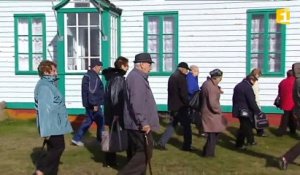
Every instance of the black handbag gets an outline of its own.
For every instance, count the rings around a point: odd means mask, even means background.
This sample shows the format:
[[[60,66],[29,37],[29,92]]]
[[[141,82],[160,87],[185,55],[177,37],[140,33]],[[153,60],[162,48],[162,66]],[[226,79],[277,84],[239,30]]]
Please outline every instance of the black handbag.
[[[118,120],[113,120],[110,132],[106,131],[103,131],[102,134],[102,140],[101,144],[102,148],[102,151],[107,152],[121,152],[127,150],[128,146],[128,138],[127,131],[121,128]]]
[[[239,117],[245,117],[246,118],[250,117],[250,114],[248,110],[246,109],[240,109],[239,112]]]
[[[281,108],[281,100],[279,96],[278,95],[275,99],[273,104],[278,108]]]
[[[261,129],[265,128],[269,126],[269,122],[267,117],[265,113],[261,113],[257,115],[254,115],[254,120],[255,128],[257,129]]]
[[[198,110],[196,111],[200,111],[202,99],[201,98],[202,94],[201,90],[200,90],[196,92],[190,100],[189,102],[189,106],[193,109]]]

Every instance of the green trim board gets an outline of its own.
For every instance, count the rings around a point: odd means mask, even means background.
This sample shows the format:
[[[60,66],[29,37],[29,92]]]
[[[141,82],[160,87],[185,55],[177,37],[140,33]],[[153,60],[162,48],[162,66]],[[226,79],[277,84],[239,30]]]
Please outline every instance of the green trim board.
[[[179,51],[178,42],[178,30],[179,32],[178,25],[178,12],[176,11],[168,11],[164,12],[146,12],[142,15],[144,15],[144,51],[149,53],[153,55],[157,55],[157,63],[158,67],[157,71],[153,72],[155,71],[150,72],[150,75],[155,76],[169,76],[176,68],[176,66],[178,62],[178,55]],[[156,18],[158,21],[158,26],[157,27],[158,33],[154,34],[151,34],[148,30],[149,18]],[[165,18],[172,18],[174,23],[173,24],[172,33],[165,33],[164,26]],[[165,70],[165,64],[164,58],[166,54],[173,55],[172,65],[170,70]],[[164,50],[165,46],[164,39],[168,39],[166,38],[172,38],[173,40],[172,44],[173,48],[169,50]],[[148,50],[149,47],[148,42],[152,40],[156,40],[156,44],[158,47],[156,51],[152,51]]]
[[[34,109],[35,104],[33,103],[27,102],[21,103],[23,102],[7,102],[6,104],[6,108],[11,109]],[[268,113],[281,114],[283,113],[282,110],[272,106],[263,106],[262,109],[263,112]],[[79,114],[84,114],[85,112],[84,108],[69,108],[68,111],[68,113],[72,115]],[[168,111],[167,106],[166,104],[158,104],[157,107],[158,111]],[[224,105],[225,106],[221,106],[223,112],[230,113],[232,112],[232,106]]]
[[[248,75],[251,71],[251,55],[261,55],[262,59],[263,59],[261,69],[264,77],[284,77],[285,73],[285,67],[286,45],[286,25],[280,24],[276,24],[276,29],[280,29],[274,31],[270,30],[271,26],[271,16],[276,17],[276,9],[252,9],[247,11],[247,41],[246,46],[247,50],[246,55],[247,58],[246,63],[246,72]],[[280,57],[280,62],[279,70],[271,70],[270,65],[273,64],[270,60],[270,55],[275,55]],[[263,25],[262,31],[253,31],[252,21],[256,16],[258,19],[259,15],[261,18],[260,24],[259,26]],[[261,45],[257,50],[253,50],[251,41],[253,37],[263,37]],[[271,44],[270,40],[271,36],[275,36],[277,40],[275,44],[278,45],[274,51],[270,49]],[[278,41],[281,44],[277,44]]]
[[[14,14],[14,31],[15,53],[15,74],[18,75],[36,75],[37,73],[37,64],[40,62],[35,62],[37,61],[33,58],[36,56],[36,58],[40,57],[40,61],[46,59],[47,55],[46,49],[47,45],[46,38],[46,19],[45,14],[35,13],[37,14]],[[24,70],[20,69],[20,65],[24,65],[24,63],[21,63],[19,59],[23,56],[25,59],[27,56],[28,62],[28,66],[27,70]],[[34,23],[35,23],[34,20],[40,20],[41,22],[41,33],[34,33],[36,32],[33,27]],[[19,24],[19,21],[23,21],[22,20],[27,22],[27,29],[27,33],[20,33],[19,30],[26,31],[26,30],[22,29]],[[41,47],[41,51],[39,51],[35,50],[35,47],[39,47],[38,39],[39,41],[39,39],[43,40],[41,42],[42,46]],[[22,41],[22,39],[25,43],[27,41],[28,46],[24,45],[20,46],[19,40],[20,41]],[[26,48],[28,49],[22,50],[22,48]],[[23,27],[26,25],[26,22]]]

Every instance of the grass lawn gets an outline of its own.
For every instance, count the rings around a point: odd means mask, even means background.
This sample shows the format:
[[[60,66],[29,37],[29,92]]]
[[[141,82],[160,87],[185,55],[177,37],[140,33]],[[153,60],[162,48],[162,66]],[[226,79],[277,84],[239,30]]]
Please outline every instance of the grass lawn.
[[[194,152],[184,152],[180,150],[182,139],[180,128],[172,138],[167,146],[167,151],[154,150],[154,157],[152,160],[153,175],[265,175],[263,174],[276,175],[284,174],[293,175],[300,175],[300,159],[297,159],[295,163],[288,166],[288,171],[282,171],[278,169],[277,158],[282,154],[290,147],[296,143],[299,138],[294,138],[290,136],[276,137],[274,134],[276,128],[270,128],[266,131],[269,137],[263,138],[256,138],[258,145],[251,147],[246,151],[237,151],[234,147],[235,134],[237,130],[237,125],[231,125],[228,129],[221,137],[217,146],[215,158],[205,158],[201,157],[202,146],[205,142],[205,138],[198,137],[196,130],[193,128],[193,145],[198,150]],[[34,121],[8,120],[0,122],[0,158],[2,159],[0,165],[0,175],[31,175],[34,170],[34,161],[42,144],[42,139],[38,136]],[[62,175],[112,175],[117,173],[116,169],[102,167],[103,155],[100,150],[100,146],[95,140],[95,130],[92,130],[85,138],[84,142],[86,143],[86,147],[78,147],[70,145],[71,134],[65,136],[66,144],[66,149],[62,157],[59,174]],[[126,158],[124,153],[117,155],[121,167],[126,163]],[[165,118],[161,123],[161,129],[159,134],[155,135],[155,139],[164,131],[167,121]]]

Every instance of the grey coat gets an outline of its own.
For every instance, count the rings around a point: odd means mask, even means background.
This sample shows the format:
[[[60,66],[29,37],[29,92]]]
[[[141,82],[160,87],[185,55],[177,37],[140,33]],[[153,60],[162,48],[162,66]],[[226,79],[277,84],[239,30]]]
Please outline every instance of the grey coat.
[[[138,69],[134,68],[128,75],[126,79],[125,101],[124,108],[124,125],[125,129],[136,130],[141,130],[143,126],[150,124],[151,130],[158,131],[159,129],[159,120],[156,105],[153,94],[149,85],[148,78],[148,74],[144,73]]]

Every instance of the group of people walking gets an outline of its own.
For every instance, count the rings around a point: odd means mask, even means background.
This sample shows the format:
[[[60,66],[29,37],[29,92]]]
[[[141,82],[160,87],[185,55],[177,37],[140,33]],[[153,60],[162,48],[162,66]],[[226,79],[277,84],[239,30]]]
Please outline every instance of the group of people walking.
[[[101,134],[106,128],[112,129],[114,121],[118,122],[122,129],[126,130],[128,138],[127,158],[129,162],[117,173],[120,175],[145,174],[151,159],[154,146],[160,149],[166,149],[167,142],[171,138],[179,122],[183,129],[183,138],[182,151],[193,151],[192,142],[192,115],[196,114],[196,124],[200,134],[206,136],[206,142],[203,148],[203,157],[215,157],[215,149],[220,133],[226,129],[227,122],[222,113],[220,99],[223,91],[219,85],[223,77],[223,72],[219,69],[211,70],[206,80],[200,88],[198,80],[199,68],[193,64],[190,68],[186,62],[179,63],[176,69],[168,79],[168,110],[170,114],[170,123],[158,141],[153,140],[152,131],[159,131],[159,119],[155,100],[149,84],[148,77],[151,70],[152,59],[149,53],[135,54],[134,68],[124,77],[129,68],[128,59],[121,56],[116,59],[114,66],[103,70],[103,64],[99,60],[91,59],[90,68],[84,75],[82,81],[82,102],[86,112],[86,118],[74,135],[71,142],[78,146],[84,146],[82,138],[94,121],[97,126],[97,139],[101,144],[102,140]],[[56,63],[46,60],[41,62],[38,68],[40,79],[35,87],[34,96],[37,113],[37,125],[40,135],[44,140],[43,146],[47,145],[47,155],[38,160],[35,175],[57,174],[60,158],[65,148],[64,135],[73,131],[69,121],[64,99],[55,85],[57,80]],[[254,86],[261,74],[260,69],[253,71],[234,88],[233,99],[233,115],[239,119],[240,127],[237,135],[236,148],[243,149],[248,145],[256,145],[252,131],[253,127],[252,116],[262,114],[261,110],[257,101]],[[287,125],[290,126],[290,132],[296,132],[291,117],[291,107],[284,108],[284,97],[282,97],[282,109],[285,110],[280,129],[284,134]],[[106,152],[103,167],[117,166],[116,152]],[[201,92],[199,96],[199,109],[191,109],[190,102],[194,95]],[[280,159],[284,166],[289,163],[288,156],[284,156]],[[101,70],[106,80],[105,87],[99,76]],[[262,128],[256,132],[261,136],[266,136]],[[242,116],[242,110],[246,111],[247,115]]]

